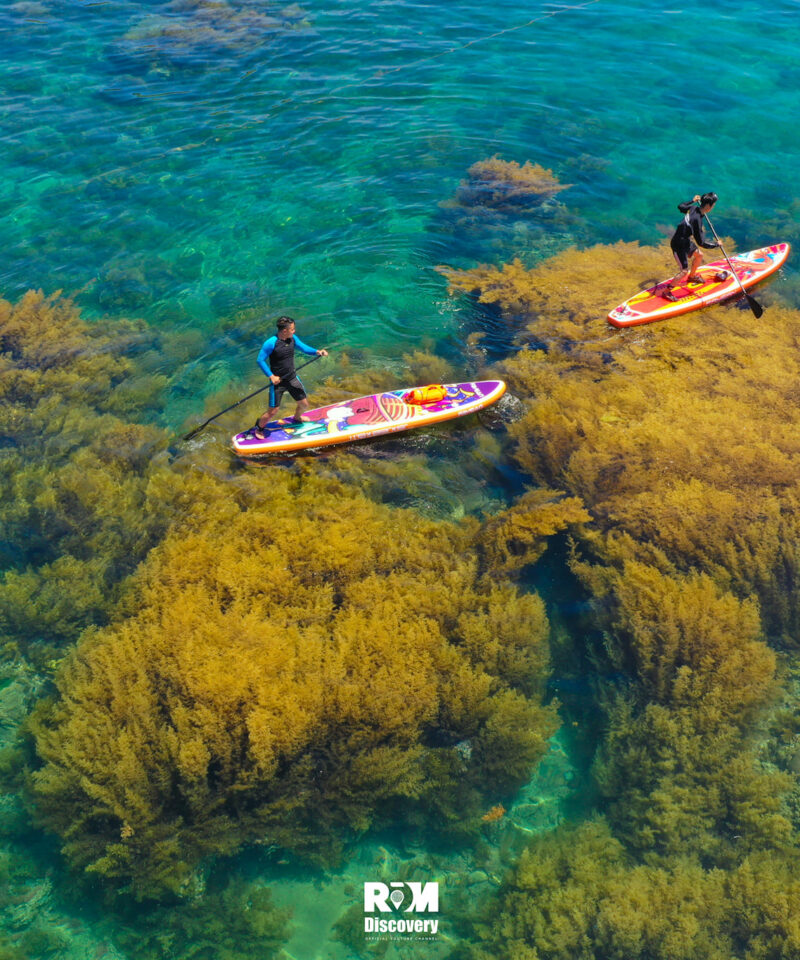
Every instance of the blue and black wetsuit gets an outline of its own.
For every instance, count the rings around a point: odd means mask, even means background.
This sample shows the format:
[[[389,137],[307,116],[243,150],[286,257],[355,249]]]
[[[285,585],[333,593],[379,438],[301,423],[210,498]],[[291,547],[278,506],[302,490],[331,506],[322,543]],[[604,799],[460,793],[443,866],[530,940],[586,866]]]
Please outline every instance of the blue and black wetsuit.
[[[295,336],[284,339],[272,335],[262,346],[257,357],[258,364],[266,376],[275,375],[281,378],[280,384],[271,384],[269,394],[270,398],[269,403],[272,408],[279,406],[284,392],[288,391],[296,402],[306,397],[306,393],[302,384],[295,372],[294,355],[296,346],[303,354],[315,355],[317,350],[307,345]]]
[[[678,204],[678,209],[685,215],[683,220],[678,225],[671,240],[671,248],[683,270],[689,269],[689,257],[700,247],[710,249],[719,246],[715,241],[705,241],[704,234],[703,214],[693,200]]]

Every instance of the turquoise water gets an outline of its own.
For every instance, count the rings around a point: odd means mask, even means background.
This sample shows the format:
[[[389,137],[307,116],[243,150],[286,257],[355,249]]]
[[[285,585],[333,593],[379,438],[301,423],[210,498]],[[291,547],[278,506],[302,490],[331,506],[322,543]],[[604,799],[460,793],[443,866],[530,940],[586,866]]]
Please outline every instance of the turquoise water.
[[[689,7],[595,1],[574,4],[393,2],[312,2],[296,5],[239,0],[217,3],[35,0],[0,7],[0,138],[1,296],[14,301],[30,287],[72,294],[89,317],[142,317],[158,332],[200,331],[194,357],[164,357],[166,423],[173,427],[202,413],[205,396],[225,386],[242,393],[261,383],[253,361],[277,314],[292,314],[304,340],[354,351],[360,363],[393,368],[402,354],[424,346],[466,371],[467,335],[482,329],[490,358],[511,350],[513,332],[477,305],[449,297],[435,266],[506,262],[516,255],[531,264],[571,243],[656,242],[672,230],[678,201],[712,188],[720,195],[713,224],[742,249],[797,237],[800,126],[795,121],[800,75],[800,1],[784,0],[771,6],[725,0]],[[560,193],[557,219],[529,210],[484,217],[452,203],[471,164],[494,155],[549,167],[569,189]],[[438,461],[436,482],[385,494],[389,501],[453,517],[487,494],[492,505],[524,482],[495,448],[473,460],[456,496],[443,494],[442,477],[460,442],[456,428],[431,442],[394,448]],[[303,924],[291,951],[298,958],[347,955],[328,944],[329,928],[344,904],[342,876],[311,882],[306,875],[278,885],[278,902],[297,903]],[[549,767],[524,791],[511,813],[522,834],[557,823],[574,772],[559,740]],[[415,857],[369,840],[348,875],[350,884],[412,863]],[[73,955],[100,956],[105,934],[72,933]],[[570,677],[552,684],[564,703],[585,696],[580,681]],[[792,261],[783,271],[783,297],[800,297]],[[441,859],[441,874],[475,868],[464,859]],[[312,927],[319,910],[328,926]]]
[[[372,3],[309,3],[304,6],[237,2],[204,9],[191,3],[41,1],[6,4],[0,14],[6,54],[1,78],[3,163],[0,202],[5,238],[0,254],[0,290],[12,299],[31,286],[73,293],[90,312],[141,316],[164,325],[212,330],[217,322],[244,308],[297,315],[308,336],[372,348],[389,356],[426,338],[446,341],[455,355],[471,318],[449,301],[433,266],[532,257],[561,242],[654,241],[674,222],[676,201],[705,188],[719,192],[718,229],[745,245],[786,238],[793,225],[775,224],[796,194],[800,133],[791,120],[800,73],[796,56],[800,30],[797,2],[773,5],[767,23],[754,3],[710,3],[701,10],[597,1],[577,5]],[[543,224],[520,219],[490,226],[464,221],[442,209],[473,162],[498,153],[507,160],[539,162],[573,187],[560,195],[575,221],[554,238]]]

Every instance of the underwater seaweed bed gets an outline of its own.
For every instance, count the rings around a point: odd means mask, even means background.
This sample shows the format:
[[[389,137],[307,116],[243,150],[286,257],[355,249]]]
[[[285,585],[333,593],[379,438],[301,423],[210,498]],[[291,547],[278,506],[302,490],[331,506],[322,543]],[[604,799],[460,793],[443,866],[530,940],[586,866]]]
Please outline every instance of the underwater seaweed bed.
[[[507,878],[497,896],[476,919],[466,919],[468,939],[449,955],[455,960],[512,960],[599,960],[613,956],[633,960],[730,960],[736,958],[759,960],[794,956],[800,948],[798,857],[797,850],[752,855],[732,870],[705,869],[691,858],[677,857],[651,864],[634,862],[601,818],[576,826],[561,826],[552,834],[535,839]]]
[[[461,182],[457,195],[457,202],[465,206],[486,206],[498,209],[517,206],[539,206],[559,192],[569,188],[570,184],[561,184],[552,171],[527,161],[521,166],[515,161],[506,161],[496,155],[486,160],[477,162],[469,168],[467,179]]]
[[[207,470],[207,453],[183,459],[172,481],[179,502],[191,505],[130,580],[109,627],[88,630],[56,672],[57,697],[41,703],[28,724],[37,750],[27,780],[39,824],[60,834],[67,860],[137,897],[190,896],[202,882],[202,861],[254,842],[274,844],[321,863],[336,863],[345,848],[370,828],[404,819],[411,829],[437,823],[443,835],[462,842],[477,834],[485,809],[526,781],[556,726],[555,707],[542,705],[546,678],[548,624],[541,599],[493,576],[485,578],[476,548],[481,524],[429,521],[410,511],[377,505],[338,480],[308,470],[246,473],[230,479]],[[551,507],[543,514],[542,537],[576,522],[568,508],[559,525]],[[529,529],[527,550],[542,552]]]
[[[508,801],[540,760],[557,723],[555,704],[545,705],[549,626],[542,601],[514,585],[510,577],[542,554],[547,538],[586,519],[574,502],[545,491],[520,525],[512,513],[493,514],[490,537],[475,517],[452,523],[380,503],[388,494],[355,456],[247,471],[216,445],[195,444],[176,455],[169,432],[158,426],[172,387],[160,370],[193,350],[183,334],[158,337],[140,322],[86,323],[69,300],[30,292],[16,306],[3,302],[0,323],[4,384],[6,564],[0,591],[5,657],[33,675],[40,700],[2,764],[6,799],[24,799],[34,823],[55,835],[78,887],[105,898],[114,941],[148,955],[201,956],[246,901],[249,912],[236,936],[238,955],[276,949],[288,927],[257,890],[222,893],[212,865],[245,846],[281,848],[318,863],[337,863],[365,831],[403,822],[410,835],[438,837],[456,846],[480,842],[486,811]],[[418,455],[382,464],[381,477],[407,489],[443,482]],[[452,373],[446,362],[420,351],[405,358],[401,367],[441,380]],[[387,375],[361,367],[321,391],[368,389]],[[50,914],[40,910],[23,935],[30,941]],[[60,867],[54,876],[61,895],[73,881]],[[493,552],[504,558],[505,577],[491,569]],[[129,900],[141,900],[130,932]],[[213,408],[229,387],[206,397]],[[213,387],[193,372],[185,382]],[[342,354],[336,369],[347,373],[349,360]]]
[[[521,262],[463,270],[440,267],[454,292],[468,293],[527,324],[512,355],[498,369],[526,409],[510,428],[520,469],[539,484],[565,491],[591,518],[574,529],[570,569],[594,598],[594,618],[603,635],[582,652],[599,668],[593,694],[606,719],[592,769],[602,818],[534,841],[478,923],[465,918],[464,940],[453,957],[778,957],[796,953],[800,929],[794,921],[798,840],[794,807],[798,773],[763,743],[781,726],[768,718],[792,701],[770,644],[794,664],[800,636],[798,577],[798,393],[800,312],[779,304],[768,288],[758,295],[769,304],[769,323],[754,324],[750,313],[725,306],[635,331],[613,332],[605,325],[605,312],[636,288],[670,273],[668,249],[621,243],[582,250],[570,249],[529,271]]]
[[[358,455],[301,461],[271,470],[243,468],[215,444],[197,444],[175,456],[159,421],[166,389],[149,332],[137,323],[83,324],[70,302],[31,294],[0,314],[5,391],[3,470],[9,531],[0,603],[6,650],[54,673],[54,685],[33,711],[5,772],[40,827],[56,837],[68,868],[114,903],[118,943],[125,948],[126,904],[138,899],[153,931],[138,945],[156,956],[167,935],[175,957],[212,943],[244,903],[257,904],[238,933],[241,952],[279,949],[290,928],[266,890],[222,882],[227,858],[246,847],[277,849],[325,868],[341,862],[365,834],[400,824],[412,836],[468,847],[501,821],[559,723],[556,703],[547,704],[549,624],[541,598],[521,588],[555,533],[570,533],[569,571],[592,598],[592,632],[572,639],[582,659],[598,668],[591,686],[604,729],[591,771],[601,817],[533,841],[496,896],[483,896],[480,918],[458,917],[464,939],[453,956],[770,956],[793,950],[798,776],[788,746],[769,752],[757,738],[784,736],[770,715],[792,703],[773,648],[791,661],[796,644],[794,422],[798,312],[773,304],[769,334],[729,307],[650,330],[609,332],[595,304],[622,300],[633,263],[643,275],[667,272],[665,249],[622,244],[564,253],[530,271],[520,264],[446,272],[451,285],[526,320],[518,351],[498,367],[525,409],[509,430],[519,471],[531,484],[506,505],[457,522],[386,504],[386,484],[422,490],[433,481],[424,457],[385,462],[369,483]],[[367,368],[350,370],[343,355],[318,395],[371,390],[387,374]],[[449,377],[448,365],[423,352],[404,358],[403,369],[427,370],[431,380]],[[43,435],[43,463],[30,466],[32,443]],[[227,401],[229,386],[206,397],[211,408]],[[779,885],[787,888],[782,907],[772,907]]]
[[[85,323],[70,300],[31,291],[15,305],[0,300],[0,364],[3,402],[0,411],[0,523],[4,532],[0,560],[0,636],[8,651],[19,650],[43,665],[88,625],[104,621],[117,598],[117,588],[166,528],[170,511],[168,485],[163,479],[168,434],[150,422],[159,411],[166,378],[151,368],[155,348],[143,323],[120,322],[112,328]]]
[[[440,202],[431,228],[446,233],[450,241],[450,254],[456,262],[473,262],[477,259],[514,256],[524,260],[528,264],[542,260],[571,245],[589,241],[589,225],[556,196],[572,185],[561,183],[553,171],[527,161],[523,165],[494,156],[472,164],[452,198]]]
[[[142,73],[154,67],[189,70],[218,69],[218,58],[259,47],[285,32],[308,27],[305,10],[298,4],[264,3],[247,0],[170,0],[160,6],[159,13],[146,15],[110,46],[106,54],[113,66],[135,74]]]
[[[621,301],[640,280],[669,275],[668,250],[623,243],[581,251],[572,249],[529,271],[520,262],[468,271],[444,270],[453,290],[476,291],[480,300],[529,317],[516,354],[499,367],[513,391],[525,400],[526,414],[510,427],[520,468],[535,481],[582,498],[595,522],[582,543],[592,554],[617,563],[629,556],[676,574],[698,569],[741,596],[757,595],[766,628],[774,639],[793,645],[798,634],[797,556],[797,472],[800,444],[797,434],[800,362],[795,347],[800,330],[800,312],[777,304],[769,309],[770,324],[754,324],[750,313],[723,305],[681,319],[619,334],[611,331],[602,320],[607,307]]]

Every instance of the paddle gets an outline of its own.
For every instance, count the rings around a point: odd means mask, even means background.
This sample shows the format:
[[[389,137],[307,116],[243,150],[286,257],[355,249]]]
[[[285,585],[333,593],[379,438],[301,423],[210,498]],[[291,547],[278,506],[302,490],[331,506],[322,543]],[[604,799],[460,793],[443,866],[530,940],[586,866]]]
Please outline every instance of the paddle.
[[[271,381],[264,386],[237,401],[206,420],[183,437],[184,442],[190,440],[203,430],[206,426],[219,417],[243,403],[259,394],[273,385]],[[319,359],[322,355],[317,356],[298,367],[292,375]],[[280,383],[288,377],[282,377]]]
[[[752,296],[748,294],[729,259],[707,214],[704,214],[706,221],[724,256],[746,299],[756,319],[760,318],[763,313],[763,308]]]

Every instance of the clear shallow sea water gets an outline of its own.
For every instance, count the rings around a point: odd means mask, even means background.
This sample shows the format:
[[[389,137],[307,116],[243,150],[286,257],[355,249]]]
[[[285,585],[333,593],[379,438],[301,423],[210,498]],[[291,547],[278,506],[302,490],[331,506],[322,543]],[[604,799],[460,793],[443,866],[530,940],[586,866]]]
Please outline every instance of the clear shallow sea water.
[[[796,195],[800,132],[793,120],[799,86],[800,3],[784,0],[772,6],[767,20],[753,2],[717,2],[686,8],[598,1],[574,4],[372,2],[310,2],[301,7],[233,0],[207,19],[179,5],[128,0],[23,0],[0,8],[4,55],[0,83],[0,140],[2,144],[0,293],[13,299],[30,287],[71,292],[91,313],[141,316],[159,324],[208,329],[240,309],[264,310],[265,324],[252,330],[255,347],[269,319],[284,311],[298,317],[307,336],[368,348],[390,357],[427,337],[444,341],[457,354],[470,313],[452,302],[433,266],[540,256],[565,242],[655,241],[674,223],[676,201],[709,188],[719,192],[718,228],[747,245],[784,238],[760,221],[779,217]],[[556,238],[513,222],[498,230],[463,230],[443,208],[472,163],[497,153],[507,160],[539,162],[573,186],[559,196],[574,216],[574,227]]]
[[[800,182],[800,126],[796,122],[800,76],[800,2],[783,0],[765,10],[754,2],[715,2],[689,6],[598,1],[577,4],[382,2],[318,0],[297,6],[231,0],[206,20],[179,4],[126,0],[34,0],[0,6],[0,138],[1,296],[13,300],[31,287],[71,293],[89,316],[142,317],[158,329],[198,329],[208,336],[208,349],[192,361],[209,366],[206,389],[180,406],[180,417],[202,412],[203,394],[219,388],[219,365],[247,389],[256,382],[255,353],[280,312],[297,317],[304,340],[359,348],[386,366],[425,341],[457,365],[472,329],[488,329],[494,356],[511,347],[511,334],[478,307],[450,298],[435,266],[539,259],[571,242],[658,241],[674,225],[677,201],[711,188],[721,196],[713,222],[742,249],[798,236],[790,210]],[[558,231],[525,218],[484,225],[463,222],[448,206],[471,164],[494,155],[548,166],[570,188],[558,196],[572,216]],[[470,481],[497,484],[497,462]],[[187,371],[166,366],[162,371],[176,384]],[[561,797],[566,774],[561,770],[551,795]],[[313,958],[313,943],[296,954]],[[438,442],[446,457],[450,435]],[[610,305],[598,304],[599,323]]]

